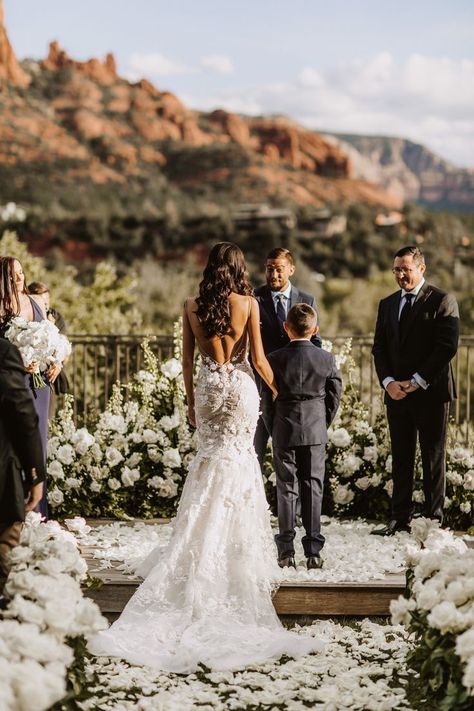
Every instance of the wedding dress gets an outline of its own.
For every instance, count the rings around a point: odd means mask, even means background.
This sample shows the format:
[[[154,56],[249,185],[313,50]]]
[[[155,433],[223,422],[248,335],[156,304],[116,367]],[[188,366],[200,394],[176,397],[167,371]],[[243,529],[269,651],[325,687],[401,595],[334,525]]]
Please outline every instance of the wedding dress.
[[[270,517],[260,470],[253,445],[253,439],[258,417],[259,398],[252,371],[245,355],[243,351],[224,364],[218,364],[209,356],[203,355],[195,392],[198,445],[197,453],[189,468],[177,515],[173,522],[171,538],[166,546],[154,549],[137,570],[145,579],[114,624],[91,641],[90,650],[96,655],[121,657],[131,663],[147,665],[158,670],[180,673],[194,673],[200,663],[214,670],[235,670],[285,655],[295,657],[324,648],[321,641],[285,630],[277,617],[272,602],[272,595],[281,576],[271,532]]]

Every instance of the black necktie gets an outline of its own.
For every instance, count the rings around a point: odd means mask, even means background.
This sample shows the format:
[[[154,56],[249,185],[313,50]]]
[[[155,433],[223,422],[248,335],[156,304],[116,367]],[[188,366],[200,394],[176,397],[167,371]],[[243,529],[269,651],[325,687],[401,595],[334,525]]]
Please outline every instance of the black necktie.
[[[286,312],[283,300],[286,298],[283,294],[277,294],[277,303],[276,314],[282,328],[283,328],[283,322],[286,321]]]
[[[400,314],[399,322],[399,326],[400,338],[404,335],[411,310],[413,301],[416,295],[413,294],[407,293],[404,298],[405,298],[405,302]]]

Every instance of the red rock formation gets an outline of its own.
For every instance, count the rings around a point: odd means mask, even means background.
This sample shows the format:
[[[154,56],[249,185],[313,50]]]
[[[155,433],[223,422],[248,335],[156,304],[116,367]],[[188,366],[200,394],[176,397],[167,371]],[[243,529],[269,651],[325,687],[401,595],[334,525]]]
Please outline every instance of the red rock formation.
[[[61,68],[68,67],[74,68],[99,84],[105,86],[113,84],[118,80],[115,58],[111,53],[108,53],[104,62],[96,58],[92,58],[84,62],[76,61],[71,59],[65,50],[62,49],[57,41],[50,42],[48,57],[42,62],[42,66],[49,71],[56,71]]]
[[[0,85],[6,83],[24,87],[30,83],[31,79],[27,73],[22,69],[15,55],[4,26],[4,13],[3,0],[0,0]]]

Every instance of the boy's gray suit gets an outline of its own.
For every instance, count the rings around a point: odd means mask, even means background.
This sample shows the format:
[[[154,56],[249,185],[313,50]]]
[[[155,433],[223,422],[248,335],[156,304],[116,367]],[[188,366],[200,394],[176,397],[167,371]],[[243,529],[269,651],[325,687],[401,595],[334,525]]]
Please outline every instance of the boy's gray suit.
[[[294,555],[293,539],[295,535],[296,513],[299,480],[302,519],[306,534],[302,540],[306,557],[317,555],[325,543],[320,530],[320,521],[325,469],[325,445],[327,441],[327,429],[334,418],[339,404],[342,386],[342,381],[333,355],[317,347],[307,340],[296,340],[267,356],[274,373],[278,394],[274,404],[274,412],[272,436],[277,485],[279,530],[276,540],[280,559]]]

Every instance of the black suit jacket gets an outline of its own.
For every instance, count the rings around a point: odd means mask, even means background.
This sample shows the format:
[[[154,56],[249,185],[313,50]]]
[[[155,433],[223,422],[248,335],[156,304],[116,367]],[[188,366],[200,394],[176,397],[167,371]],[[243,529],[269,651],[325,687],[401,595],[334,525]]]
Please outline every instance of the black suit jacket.
[[[43,481],[46,475],[38,418],[30,391],[25,382],[25,371],[19,351],[7,339],[0,338],[0,522],[7,523],[22,520],[24,516],[24,494],[33,484]],[[37,478],[33,482],[31,474],[33,467],[36,471]]]
[[[286,347],[277,350],[267,356],[274,373],[278,394],[274,404],[274,412],[272,436],[274,446],[281,448],[309,445],[323,444],[327,442],[327,428],[335,417],[341,396],[342,380],[333,355],[306,340],[290,342]]]
[[[267,354],[285,346],[291,341],[280,324],[277,317],[270,289],[267,285],[259,286],[255,291],[254,295],[259,305],[260,313],[260,323],[264,352]],[[306,303],[314,308],[314,297],[310,295],[300,291],[292,285],[290,295],[289,309],[298,303]],[[312,341],[316,346],[321,346],[321,339],[319,334],[313,337]]]
[[[430,386],[425,390],[420,388],[409,397],[424,398],[428,401],[439,402],[448,402],[456,397],[454,378],[450,362],[457,350],[459,334],[459,312],[455,296],[425,282],[417,295],[404,330],[404,337],[400,340],[399,329],[399,314],[401,291],[397,291],[380,302],[377,319],[372,352],[378,377],[381,384],[386,377],[391,376],[397,380],[405,380],[410,378],[417,372]],[[385,402],[392,402],[386,393]]]

